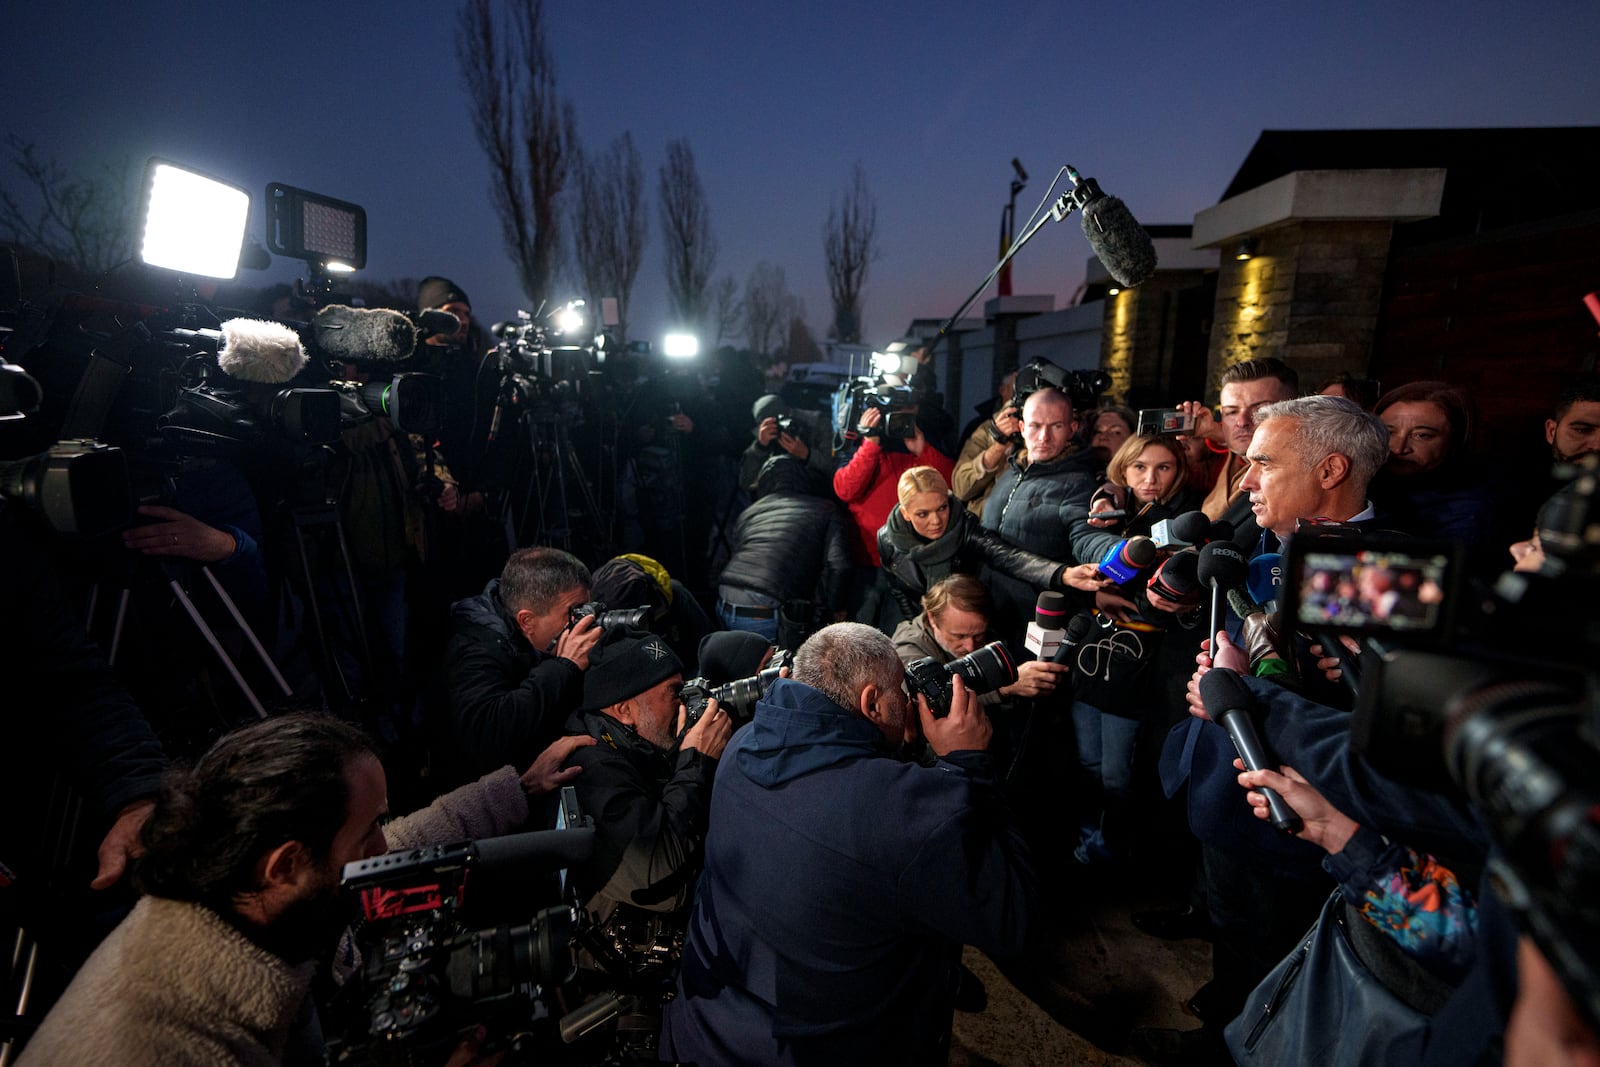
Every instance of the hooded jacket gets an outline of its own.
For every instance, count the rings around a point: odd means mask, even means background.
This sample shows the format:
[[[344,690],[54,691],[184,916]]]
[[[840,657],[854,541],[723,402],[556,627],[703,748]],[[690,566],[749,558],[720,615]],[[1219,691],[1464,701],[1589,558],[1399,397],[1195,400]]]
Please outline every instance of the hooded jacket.
[[[706,1066],[737,1063],[827,1064],[944,1063],[962,942],[992,953],[1015,953],[1025,944],[1037,894],[1023,841],[996,788],[986,753],[957,751],[930,768],[890,758],[878,728],[810,687],[788,679],[778,681],[725,750],[713,799],[704,873],[697,888],[676,998],[666,1006],[662,1055]]]

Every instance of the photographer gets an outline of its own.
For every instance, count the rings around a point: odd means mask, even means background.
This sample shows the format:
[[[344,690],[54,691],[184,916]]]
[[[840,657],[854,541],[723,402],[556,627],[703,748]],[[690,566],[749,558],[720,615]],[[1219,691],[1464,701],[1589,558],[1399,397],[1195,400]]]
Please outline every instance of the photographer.
[[[712,832],[678,979],[679,996],[666,1005],[661,1056],[700,1065],[860,1063],[945,1064],[963,942],[992,953],[1016,953],[1026,944],[1036,902],[1034,879],[1020,835],[993,780],[987,716],[958,677],[951,682],[950,713],[940,719],[921,693],[913,705],[902,688],[906,673],[888,638],[866,626],[848,623],[826,627],[798,650],[791,679],[778,679],[731,744],[712,803]],[[923,736],[940,759],[931,769],[895,759],[890,753]]]
[[[754,439],[741,456],[739,480],[740,488],[753,494],[760,471],[769,460],[781,455],[791,456],[805,464],[807,479],[805,492],[824,492],[835,471],[826,429],[812,412],[794,412],[781,396],[769,394],[758,398],[751,409],[755,424]]]
[[[570,623],[570,611],[590,599],[591,573],[576,557],[551,547],[522,548],[508,559],[498,579],[491,581],[480,596],[457,602],[451,610],[451,634],[445,654],[443,677],[448,688],[447,719],[434,723],[434,747],[442,786],[468,781],[510,760],[518,764],[531,759],[557,737],[567,716],[581,704],[583,677],[602,632],[592,617]]]
[[[193,767],[169,772],[141,836],[146,850],[135,870],[135,883],[147,894],[90,958],[24,1050],[21,1064],[250,1065],[321,1062],[320,1027],[307,998],[315,972],[337,945],[350,913],[339,886],[344,865],[389,850],[506,834],[527,822],[529,792],[560,783],[546,759],[522,779],[508,766],[413,815],[380,825],[387,813],[387,781],[369,738],[353,726],[323,715],[287,715],[252,724],[220,739]],[[449,1061],[455,1067],[478,1062],[475,1041],[461,1047]],[[563,758],[574,741],[564,742],[551,759]]]
[[[593,858],[573,870],[572,878],[585,908],[602,922],[621,904],[654,912],[675,912],[689,901],[700,866],[714,775],[732,729],[730,716],[712,702],[696,723],[685,732],[685,710],[678,697],[683,681],[682,664],[660,638],[635,631],[612,636],[595,650],[593,667],[584,679],[584,710],[573,717],[568,729],[599,742],[572,754],[570,766],[583,769],[575,784],[582,809],[595,817],[597,837]]]
[[[974,652],[989,641],[989,621],[992,614],[992,604],[987,591],[977,579],[968,575],[952,575],[934,584],[921,599],[922,613],[901,622],[892,636],[895,649],[902,662],[908,664],[925,657],[931,657],[945,664]],[[998,689],[978,696],[979,703],[987,708],[997,707],[1014,698],[1037,698],[1049,695],[1066,682],[1070,668],[1066,665],[1037,660],[1028,660],[1017,664],[1017,680]]]

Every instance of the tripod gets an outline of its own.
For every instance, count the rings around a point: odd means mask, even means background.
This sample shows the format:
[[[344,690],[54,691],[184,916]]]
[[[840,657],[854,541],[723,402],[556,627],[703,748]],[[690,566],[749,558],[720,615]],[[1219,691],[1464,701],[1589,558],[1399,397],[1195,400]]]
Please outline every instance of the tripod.
[[[587,518],[592,528],[593,546],[608,555],[612,540],[609,527],[571,440],[567,421],[552,401],[526,403],[519,420],[527,437],[530,459],[529,479],[516,524],[520,543],[542,543],[570,551],[573,545],[572,504],[568,483],[570,473],[580,508],[579,514]]]
[[[291,506],[288,511],[302,596],[311,625],[318,674],[323,679],[324,692],[331,692],[334,681],[348,706],[358,703],[364,694],[361,685],[353,682],[338,655],[329,613],[323,601],[322,583],[317,580],[322,555],[331,547],[336,553],[345,599],[334,605],[333,621],[345,624],[340,629],[353,634],[360,681],[372,678],[373,657],[366,627],[366,615],[337,504],[326,500],[317,503]],[[341,584],[336,581],[334,587],[337,593]]]

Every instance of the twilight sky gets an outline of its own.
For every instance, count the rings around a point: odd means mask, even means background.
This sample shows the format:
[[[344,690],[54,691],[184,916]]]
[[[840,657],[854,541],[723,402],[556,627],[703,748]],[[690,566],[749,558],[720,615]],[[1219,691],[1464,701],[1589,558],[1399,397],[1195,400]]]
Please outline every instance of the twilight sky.
[[[661,241],[652,201],[667,141],[687,136],[695,152],[720,250],[716,273],[742,281],[761,259],[783,267],[819,338],[831,319],[820,236],[830,203],[859,160],[878,199],[879,251],[865,287],[865,340],[886,344],[917,318],[949,315],[991,267],[1014,155],[1032,175],[1018,205],[1018,229],[1064,162],[1097,179],[1147,224],[1184,223],[1217,200],[1261,129],[1600,125],[1600,3],[1578,0],[1512,5],[1474,0],[1324,4],[951,2],[643,2],[546,0],[560,90],[573,101],[584,145],[597,152],[627,129],[642,154],[652,209],[650,241],[634,294],[632,336],[650,338],[668,329]],[[244,185],[253,195],[251,233],[262,235],[259,199],[269,180],[361,203],[367,210],[370,279],[444,273],[469,292],[478,318],[494,322],[524,306],[488,197],[487,170],[471,129],[454,47],[456,2],[442,2],[102,3],[57,0],[11,6],[0,78],[1,133],[14,133],[72,168],[160,155]],[[1016,259],[1015,290],[1070,301],[1090,252],[1074,222],[1045,229]],[[300,265],[280,262],[267,274],[240,273],[249,285],[293,278]]]

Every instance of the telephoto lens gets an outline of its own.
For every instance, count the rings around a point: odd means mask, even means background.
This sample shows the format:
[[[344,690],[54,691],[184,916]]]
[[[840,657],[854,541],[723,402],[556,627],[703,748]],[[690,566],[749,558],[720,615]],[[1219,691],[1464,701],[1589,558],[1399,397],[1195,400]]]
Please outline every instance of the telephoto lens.
[[[959,674],[969,691],[979,695],[996,690],[1016,680],[1017,671],[1003,643],[996,641],[984,646],[945,665],[930,656],[914,661],[905,668],[907,684],[913,696],[919,693],[926,697],[935,717],[944,717],[950,712],[952,692],[950,678]]]

